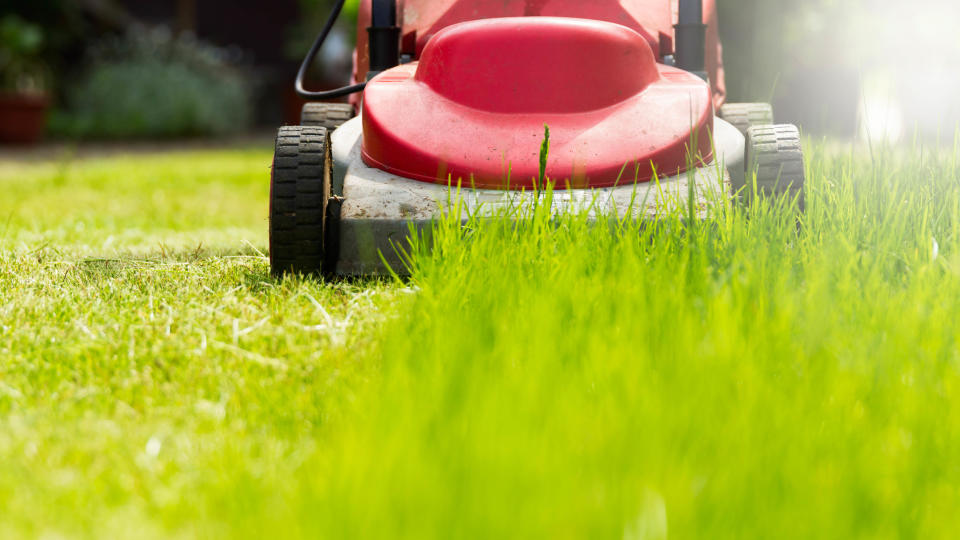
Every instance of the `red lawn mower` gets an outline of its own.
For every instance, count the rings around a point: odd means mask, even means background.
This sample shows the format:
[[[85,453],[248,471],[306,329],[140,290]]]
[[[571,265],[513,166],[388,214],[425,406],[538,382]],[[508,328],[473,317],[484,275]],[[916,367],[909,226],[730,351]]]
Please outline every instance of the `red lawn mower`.
[[[297,92],[310,102],[303,108],[301,125],[281,127],[276,143],[270,200],[270,257],[274,273],[368,275],[402,267],[396,249],[410,234],[410,225],[423,229],[449,209],[451,188],[460,192],[462,212],[485,215],[544,196],[544,171],[552,185],[551,200],[556,212],[588,210],[595,215],[654,217],[668,206],[692,202],[702,210],[719,196],[748,194],[755,178],[759,194],[794,196],[802,203],[805,170],[797,127],[775,124],[769,104],[725,104],[724,79],[714,0],[467,0],[362,0],[353,86],[317,93],[303,88],[305,75],[342,9],[345,0],[340,0],[304,61],[296,82]],[[540,160],[546,125],[549,129],[549,158],[543,171]],[[350,95],[351,103],[320,103]]]

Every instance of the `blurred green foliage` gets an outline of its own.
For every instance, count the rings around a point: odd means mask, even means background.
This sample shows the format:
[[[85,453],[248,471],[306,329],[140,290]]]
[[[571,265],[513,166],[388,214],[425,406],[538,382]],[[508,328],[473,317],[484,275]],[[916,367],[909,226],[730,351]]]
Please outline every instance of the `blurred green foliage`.
[[[797,123],[809,132],[851,135],[855,129],[860,91],[860,77],[864,60],[871,50],[872,40],[853,39],[875,22],[876,10],[870,10],[858,0],[806,0],[802,2],[783,0],[719,0],[718,5],[729,101],[758,101],[774,103],[778,121]]]
[[[252,115],[252,95],[247,77],[229,61],[227,51],[208,45],[189,36],[173,37],[169,32],[157,30],[106,39],[91,49],[87,73],[78,85],[67,92],[69,111],[54,116],[52,130],[63,135],[86,138],[147,137],[165,137],[226,134],[249,127]]]
[[[300,18],[291,25],[285,45],[285,54],[292,60],[300,61],[315,39],[317,34],[326,22],[334,6],[335,0],[299,0]],[[338,20],[340,28],[351,36],[351,43],[355,37],[357,16],[359,8],[360,0],[346,0]]]
[[[45,86],[46,74],[46,67],[41,57],[45,40],[44,32],[40,26],[29,23],[15,15],[8,15],[0,19],[0,91],[15,92],[42,92]]]
[[[78,62],[78,51],[82,51],[84,44],[97,30],[96,26],[83,15],[83,3],[75,0],[43,0],[28,2],[24,0],[0,0],[0,17],[5,21],[3,26],[20,27],[14,33],[19,34],[16,40],[25,39],[31,44],[29,76],[26,84],[37,86],[50,93],[57,94],[63,79],[68,80],[72,78],[72,69]],[[0,41],[5,42],[10,38],[6,27]]]

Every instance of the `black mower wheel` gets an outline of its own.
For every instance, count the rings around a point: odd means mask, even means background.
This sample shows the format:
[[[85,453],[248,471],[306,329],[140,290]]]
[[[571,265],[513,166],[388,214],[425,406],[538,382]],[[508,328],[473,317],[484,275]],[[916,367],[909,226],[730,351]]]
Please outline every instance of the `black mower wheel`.
[[[277,277],[287,274],[321,274],[325,269],[325,250],[326,216],[331,184],[331,161],[328,130],[323,127],[289,126],[280,129],[277,137],[271,179],[270,206],[270,259],[272,273]]]
[[[355,116],[352,104],[336,103],[307,103],[303,108],[301,114],[301,126],[322,127],[326,128],[331,132]]]
[[[746,185],[741,195],[749,199],[753,194],[753,180],[756,179],[756,193],[762,197],[777,197],[785,195],[798,200],[800,211],[804,209],[805,168],[799,129],[793,125],[767,125],[750,127],[746,133],[745,176]],[[745,186],[733,186],[737,189]]]
[[[753,126],[774,125],[774,115],[772,106],[767,103],[729,103],[721,106],[719,113],[719,117],[728,122],[738,129],[742,134],[746,135],[748,129]]]

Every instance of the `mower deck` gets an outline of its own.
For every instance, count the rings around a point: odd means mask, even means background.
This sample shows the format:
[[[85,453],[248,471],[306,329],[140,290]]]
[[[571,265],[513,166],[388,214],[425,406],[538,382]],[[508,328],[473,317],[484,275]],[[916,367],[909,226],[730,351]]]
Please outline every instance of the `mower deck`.
[[[503,214],[505,208],[525,207],[544,195],[531,191],[472,189],[468,185],[450,186],[403,178],[365,164],[361,156],[362,120],[358,117],[344,124],[333,133],[331,139],[333,166],[331,192],[342,199],[339,214],[331,225],[337,254],[333,272],[339,275],[366,275],[387,273],[384,260],[395,272],[403,268],[396,248],[406,246],[411,224],[418,230],[429,230],[430,224],[444,214],[449,215],[459,200],[461,216],[495,217]],[[729,196],[731,183],[743,183],[745,136],[725,120],[716,118],[713,127],[714,160],[709,166],[654,182],[634,184],[630,163],[623,170],[623,186],[610,188],[555,190],[552,197],[555,214],[586,212],[596,220],[614,216],[647,219],[688,207],[691,180],[694,204],[702,218],[709,206]]]
[[[786,198],[803,211],[805,171],[800,133],[796,126],[775,124],[769,104],[730,104],[725,101],[714,0],[553,0],[549,2],[501,0],[362,0],[360,8],[355,85],[322,92],[307,91],[302,82],[346,0],[336,0],[334,10],[301,66],[295,88],[307,101],[325,101],[352,94],[353,109],[340,104],[312,103],[306,107],[302,126],[283,126],[278,133],[271,176],[270,221],[271,268],[274,274],[373,275],[405,271],[401,254],[412,234],[429,235],[435,221],[523,217],[528,210],[549,208],[554,214],[578,214],[602,225],[612,219],[655,220],[676,212],[688,219],[706,218],[716,204]],[[340,123],[356,111],[361,117]]]

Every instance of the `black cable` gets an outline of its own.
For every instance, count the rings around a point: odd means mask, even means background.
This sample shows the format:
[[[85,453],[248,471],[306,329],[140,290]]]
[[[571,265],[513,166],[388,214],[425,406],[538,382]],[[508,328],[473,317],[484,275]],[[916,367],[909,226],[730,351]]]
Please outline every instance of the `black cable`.
[[[295,87],[296,93],[304,99],[310,101],[329,100],[338,98],[365,90],[366,83],[362,83],[331,90],[317,92],[306,90],[304,86],[304,80],[310,67],[313,63],[323,44],[338,19],[346,0],[338,0],[320,33],[302,63],[296,78]]]

